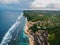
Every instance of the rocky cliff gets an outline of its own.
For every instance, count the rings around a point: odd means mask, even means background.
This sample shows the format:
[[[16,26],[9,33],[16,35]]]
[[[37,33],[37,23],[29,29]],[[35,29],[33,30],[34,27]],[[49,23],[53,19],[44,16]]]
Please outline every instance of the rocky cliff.
[[[26,23],[25,32],[29,37],[29,39],[30,45],[50,45],[48,43],[47,36],[48,38],[48,34],[47,30],[38,30],[35,32],[31,31],[33,30],[28,28],[32,27],[35,22],[29,22],[29,21]]]

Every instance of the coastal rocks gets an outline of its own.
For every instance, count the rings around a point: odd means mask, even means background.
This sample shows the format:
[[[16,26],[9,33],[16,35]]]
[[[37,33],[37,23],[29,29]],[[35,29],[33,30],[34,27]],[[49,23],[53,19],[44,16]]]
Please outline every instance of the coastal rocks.
[[[48,45],[48,41],[47,41],[48,34],[46,30],[39,30],[35,33],[35,37],[36,37],[35,42],[37,42],[37,44],[36,45]],[[37,39],[37,40],[36,40]]]
[[[48,45],[47,37],[48,35],[45,30],[40,30],[34,33],[33,34],[32,30],[30,30],[28,31],[29,35],[28,33],[30,44],[31,45]]]
[[[26,27],[25,28],[25,32],[29,37],[29,39],[30,45],[48,45],[48,39],[47,41],[48,34],[47,30],[39,30],[35,32],[34,32],[30,29],[29,28],[31,24],[27,23]]]

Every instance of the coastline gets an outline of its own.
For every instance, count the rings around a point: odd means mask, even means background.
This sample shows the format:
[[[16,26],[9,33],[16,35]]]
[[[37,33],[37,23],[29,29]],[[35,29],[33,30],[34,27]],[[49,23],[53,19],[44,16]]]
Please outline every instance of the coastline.
[[[25,26],[25,33],[26,33],[26,35],[28,35],[29,36],[29,43],[30,45],[37,45],[38,44],[38,45],[50,45],[49,42],[47,41],[47,37],[48,37],[47,31],[44,30],[40,30],[34,33],[32,30],[29,29],[29,28],[33,24],[28,21],[26,22],[26,26]],[[43,35],[42,35],[43,32]],[[43,36],[44,36],[44,39]],[[36,41],[38,41],[36,42]],[[41,35],[42,35],[42,36]],[[39,36],[39,37],[38,36]],[[38,39],[38,40],[37,40]],[[42,41],[42,42],[41,42]]]
[[[29,28],[30,26],[27,20],[27,17],[26,19],[25,30],[25,34],[28,35],[29,39],[29,43],[30,45],[34,45],[35,42],[34,42],[32,38],[33,38],[32,34],[31,36],[29,32],[30,32]]]

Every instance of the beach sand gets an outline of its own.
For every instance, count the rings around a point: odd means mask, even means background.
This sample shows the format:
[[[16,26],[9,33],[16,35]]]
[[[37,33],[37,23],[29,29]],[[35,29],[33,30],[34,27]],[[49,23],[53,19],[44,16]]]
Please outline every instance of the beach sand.
[[[27,21],[25,28],[25,32],[29,37],[29,41],[30,45],[36,45],[33,43],[35,43],[32,38],[33,38],[31,34],[30,36],[30,32],[32,31],[28,30],[30,26],[30,25]]]

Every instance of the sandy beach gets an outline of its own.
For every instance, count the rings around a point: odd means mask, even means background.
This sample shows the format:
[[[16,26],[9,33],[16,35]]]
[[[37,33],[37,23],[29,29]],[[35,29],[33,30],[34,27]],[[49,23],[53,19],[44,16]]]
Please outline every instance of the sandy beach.
[[[25,32],[29,37],[29,41],[30,45],[34,45],[35,42],[33,41],[33,37],[34,36],[30,35],[30,32],[32,31],[28,30],[30,26],[30,25],[27,21],[25,28]]]

